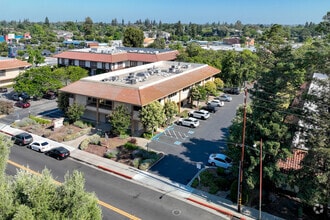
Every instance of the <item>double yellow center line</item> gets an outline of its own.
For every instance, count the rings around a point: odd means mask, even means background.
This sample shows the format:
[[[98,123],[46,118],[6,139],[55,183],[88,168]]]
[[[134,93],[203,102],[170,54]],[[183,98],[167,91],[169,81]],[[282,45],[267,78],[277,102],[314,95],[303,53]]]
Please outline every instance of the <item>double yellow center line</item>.
[[[100,200],[98,200],[98,204],[115,212],[126,217],[131,220],[141,220],[141,219],[124,211],[109,204]],[[25,170],[33,174],[37,175],[41,175],[40,173],[30,169],[26,167],[14,162],[10,160],[6,161],[10,164],[23,170]],[[53,180],[55,183],[59,185],[63,183]]]

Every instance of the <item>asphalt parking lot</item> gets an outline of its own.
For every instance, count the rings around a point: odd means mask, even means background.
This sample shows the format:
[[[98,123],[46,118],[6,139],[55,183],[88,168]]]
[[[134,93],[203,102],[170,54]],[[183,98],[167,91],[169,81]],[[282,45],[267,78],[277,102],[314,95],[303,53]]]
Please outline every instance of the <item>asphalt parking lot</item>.
[[[149,149],[163,152],[167,155],[161,161],[150,169],[149,172],[169,178],[169,179],[182,184],[187,184],[195,175],[198,171],[197,164],[201,164],[203,168],[208,165],[207,162],[208,158],[211,153],[218,153],[227,148],[225,139],[228,134],[228,129],[234,116],[235,116],[237,107],[241,104],[243,104],[243,94],[239,95],[232,95],[233,99],[231,102],[225,102],[225,105],[219,109],[216,113],[211,113],[211,117],[206,120],[200,120],[200,126],[197,128],[192,128],[181,126],[175,124],[168,127],[161,133],[154,137],[151,143],[149,143]]]

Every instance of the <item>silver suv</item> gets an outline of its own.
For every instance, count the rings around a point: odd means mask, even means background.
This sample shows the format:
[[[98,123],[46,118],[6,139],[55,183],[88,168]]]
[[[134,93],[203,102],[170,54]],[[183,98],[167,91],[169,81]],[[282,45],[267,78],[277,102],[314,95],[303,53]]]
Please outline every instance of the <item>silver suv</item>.
[[[195,111],[190,111],[188,114],[190,117],[199,118],[204,120],[210,117],[210,113],[208,111],[204,110],[193,110]]]
[[[197,119],[190,117],[188,118],[180,118],[178,122],[179,125],[187,126],[193,128],[195,128],[199,126],[199,121]]]
[[[33,138],[30,134],[23,132],[25,133],[21,133],[13,136],[12,139],[14,142],[14,144],[17,144],[22,146],[23,145],[27,145],[33,142]]]

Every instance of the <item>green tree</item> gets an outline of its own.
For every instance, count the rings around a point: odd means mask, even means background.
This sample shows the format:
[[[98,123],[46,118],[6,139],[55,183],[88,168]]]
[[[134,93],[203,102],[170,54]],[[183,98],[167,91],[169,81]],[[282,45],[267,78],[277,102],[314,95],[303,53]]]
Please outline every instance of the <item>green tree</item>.
[[[148,46],[149,48],[164,49],[165,47],[165,40],[162,38],[156,38],[154,42]]]
[[[85,107],[84,106],[77,103],[75,103],[69,106],[67,111],[66,114],[69,119],[71,122],[75,122],[78,121],[83,114],[85,110]]]
[[[134,27],[128,27],[124,32],[123,45],[127,47],[143,47],[143,43],[144,37],[143,32],[141,29]]]
[[[37,66],[42,63],[44,62],[45,58],[46,57],[43,57],[40,50],[33,48],[29,47],[31,48],[28,48],[27,53],[28,51],[28,62],[36,66]]]
[[[55,69],[53,73],[54,77],[55,75],[57,79],[60,80],[63,85],[64,86],[79,80],[84,77],[86,77],[89,75],[87,70],[83,68],[76,66],[67,66],[69,67],[64,67]]]
[[[62,83],[53,75],[50,67],[48,66],[43,66],[41,67],[28,69],[15,78],[15,83],[13,87],[14,87],[15,91],[20,92],[25,92],[29,94],[31,96],[40,97],[48,90],[55,90],[62,87]]]
[[[217,95],[217,89],[216,85],[213,81],[209,81],[205,83],[204,87],[206,91],[207,95],[207,96],[212,95]]]
[[[202,86],[196,86],[192,87],[192,88],[190,92],[190,97],[192,101],[192,105],[193,103],[193,101],[197,101],[197,106],[199,106],[199,102],[202,100],[206,100],[207,93],[204,87]]]
[[[164,111],[166,118],[166,124],[170,124],[170,123],[172,119],[178,112],[178,104],[177,106],[176,102],[172,101],[166,101],[164,105]]]
[[[214,81],[215,84],[217,89],[225,88],[224,87],[224,82],[219,78],[215,78]]]
[[[112,112],[109,116],[109,121],[111,124],[112,130],[117,134],[123,135],[126,134],[127,130],[129,127],[131,123],[131,117],[127,109],[122,105],[118,105]]]
[[[142,124],[147,132],[153,132],[155,128],[156,130],[160,124],[161,126],[165,121],[165,115],[163,106],[157,101],[155,101],[145,106],[143,106],[140,112],[140,119]]]
[[[58,100],[58,108],[64,112],[67,112],[69,107],[70,106],[69,101],[70,94],[62,92],[61,91],[58,95],[57,102]]]
[[[329,105],[330,95],[330,74],[328,74],[328,78],[320,80],[314,79],[313,83],[317,85],[321,89],[311,89],[305,97],[304,101],[310,104],[310,106],[316,106],[313,108],[305,108],[303,115],[300,119],[302,123],[300,123],[301,127],[299,130],[303,142],[302,144],[309,149],[301,164],[302,168],[298,171],[295,183],[299,188],[298,197],[305,203],[311,206],[317,204],[321,204],[326,208],[330,202],[330,188],[329,184],[330,180],[330,132],[329,128],[330,122],[330,109]]]
[[[46,27],[50,27],[50,23],[48,17],[46,17],[45,20],[44,24]]]
[[[83,29],[85,36],[88,36],[93,34],[93,21],[90,17],[86,17],[85,20],[84,24],[83,25]]]
[[[13,144],[8,137],[2,134],[0,134],[0,156],[1,154],[0,163],[0,183],[4,181],[5,177],[5,171],[7,163],[7,161],[9,157],[10,150],[10,146]]]

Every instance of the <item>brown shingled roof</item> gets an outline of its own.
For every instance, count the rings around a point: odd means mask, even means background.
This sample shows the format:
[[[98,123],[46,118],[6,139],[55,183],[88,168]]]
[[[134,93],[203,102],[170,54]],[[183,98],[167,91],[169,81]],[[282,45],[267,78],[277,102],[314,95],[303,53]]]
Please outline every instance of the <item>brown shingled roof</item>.
[[[301,168],[300,162],[301,163],[302,159],[303,160],[307,153],[307,151],[302,150],[298,149],[295,149],[292,156],[287,158],[286,160],[280,160],[278,163],[279,168],[285,171],[290,170],[297,170]]]
[[[15,59],[3,59],[5,60],[0,60],[0,70],[6,70],[18,68],[22,68],[31,66],[31,64],[25,61],[23,61]]]
[[[59,91],[70,93],[110,100],[126,103],[139,106],[144,106],[154,101],[167,96],[184,88],[194,84],[202,80],[215,75],[221,71],[213,67],[207,66],[202,67],[202,68],[192,71],[189,75],[183,74],[173,78],[169,78],[159,83],[153,85],[147,86],[141,89],[137,87],[122,86],[100,82],[91,81],[85,80],[81,80],[73,83],[61,89]]]

